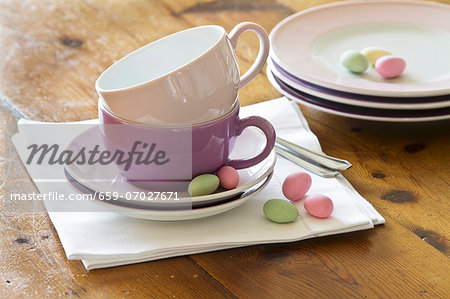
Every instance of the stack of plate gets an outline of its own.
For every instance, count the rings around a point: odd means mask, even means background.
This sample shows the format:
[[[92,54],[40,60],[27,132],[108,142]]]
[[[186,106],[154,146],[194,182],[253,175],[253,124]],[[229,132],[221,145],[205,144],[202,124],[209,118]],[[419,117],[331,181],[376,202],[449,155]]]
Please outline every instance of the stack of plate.
[[[268,184],[272,176],[276,160],[276,155],[274,150],[266,159],[254,166],[244,169],[238,170],[239,176],[239,185],[233,190],[220,190],[213,194],[194,197],[190,197],[187,191],[173,192],[163,192],[141,188],[130,183],[122,176],[116,165],[112,164],[102,165],[98,163],[93,164],[85,163],[81,164],[73,163],[65,166],[65,174],[75,190],[81,193],[92,195],[100,211],[108,211],[117,212],[130,217],[148,220],[167,221],[175,221],[195,219],[207,217],[225,212],[241,205],[264,189]],[[247,130],[242,133],[231,154],[231,158],[238,157],[250,157],[262,150],[264,136],[257,131]],[[92,149],[96,147],[101,152],[105,150],[101,139],[99,126],[95,126],[75,136],[66,149],[76,153],[82,148]]]
[[[440,120],[450,118],[450,5],[429,2],[381,1],[346,1],[312,8],[293,15],[280,22],[270,34],[271,48],[267,72],[270,81],[277,90],[289,98],[307,106],[330,113],[354,118],[374,120],[403,122]],[[350,49],[359,50],[370,46],[383,48],[406,61],[407,67],[399,78],[386,80],[381,78],[372,67],[362,74],[354,74],[346,70],[341,64],[339,59],[342,53]]]

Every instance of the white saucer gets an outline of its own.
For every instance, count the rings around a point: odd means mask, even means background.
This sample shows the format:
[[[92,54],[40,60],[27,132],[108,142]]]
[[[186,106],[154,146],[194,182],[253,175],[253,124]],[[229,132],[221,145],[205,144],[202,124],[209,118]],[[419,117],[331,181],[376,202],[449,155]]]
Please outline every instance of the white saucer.
[[[450,94],[450,24],[449,20],[450,6],[439,3],[420,1],[365,1],[344,1],[310,8],[290,16],[276,25],[270,34],[271,51],[270,55],[276,64],[297,78],[328,88],[352,93],[376,96],[409,97],[422,97],[446,95]],[[363,74],[352,74],[341,65],[339,57],[347,50],[352,49],[359,51],[370,46],[385,48],[394,55],[405,59],[407,65],[403,74],[398,79],[383,80],[372,67]]]
[[[91,166],[84,162],[82,165],[72,164],[65,166],[65,169],[72,178],[87,188],[103,194],[108,194],[117,199],[117,202],[130,203],[134,205],[138,205],[143,208],[164,209],[170,209],[175,206],[194,207],[199,207],[212,204],[216,202],[223,202],[225,199],[233,197],[251,188],[259,183],[263,180],[273,171],[276,160],[276,153],[273,151],[268,157],[257,165],[244,169],[238,170],[239,176],[239,184],[235,189],[227,190],[209,195],[194,197],[190,197],[187,191],[177,193],[177,201],[174,195],[169,199],[156,198],[156,192],[151,195],[151,190],[144,189],[131,184],[122,176],[117,168],[114,164],[104,165],[95,164]],[[262,151],[265,142],[264,137],[259,131],[251,129],[246,129],[237,139],[233,150],[230,156],[232,158],[246,158],[251,157]],[[81,133],[72,140],[67,149],[76,152],[81,147],[86,147],[86,149],[91,149],[98,144],[100,152],[105,149],[101,137],[99,127],[96,126]],[[141,199],[134,195],[148,195],[149,197]],[[166,197],[170,196],[166,192]]]
[[[224,202],[219,204],[214,204],[208,207],[174,210],[155,210],[132,206],[126,203],[97,200],[94,202],[101,205],[109,211],[118,213],[129,217],[146,220],[163,221],[180,221],[198,219],[208,217],[226,212],[241,205],[260,192],[267,186],[273,175],[272,171],[263,181],[242,193],[230,198]],[[94,194],[95,190],[89,190],[77,182],[69,179],[75,188],[76,189],[81,192]]]

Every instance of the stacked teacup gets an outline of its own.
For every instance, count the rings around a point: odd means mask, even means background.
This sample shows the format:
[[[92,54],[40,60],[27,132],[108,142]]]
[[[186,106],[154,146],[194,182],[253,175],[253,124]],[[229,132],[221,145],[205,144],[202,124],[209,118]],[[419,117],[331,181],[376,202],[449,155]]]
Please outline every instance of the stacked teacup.
[[[265,159],[272,151],[275,141],[275,132],[268,120],[255,116],[239,119],[240,104],[237,97],[238,91],[251,81],[260,71],[268,56],[269,44],[267,35],[263,28],[256,24],[245,22],[237,25],[228,35],[221,26],[201,26],[176,33],[149,44],[131,53],[118,61],[101,74],[96,83],[96,88],[99,94],[99,116],[103,141],[107,149],[113,153],[122,153],[133,158],[131,162],[124,158],[120,163],[120,154],[116,162],[123,177],[133,184],[152,189],[162,189],[173,188],[179,182],[187,182],[199,174],[213,173],[226,164],[240,170],[255,165]],[[234,160],[229,158],[236,139],[246,127],[258,127],[266,137],[264,149],[253,157]],[[259,53],[254,63],[246,73],[240,77],[238,65],[234,51],[240,34],[248,30],[255,32],[260,40]]]

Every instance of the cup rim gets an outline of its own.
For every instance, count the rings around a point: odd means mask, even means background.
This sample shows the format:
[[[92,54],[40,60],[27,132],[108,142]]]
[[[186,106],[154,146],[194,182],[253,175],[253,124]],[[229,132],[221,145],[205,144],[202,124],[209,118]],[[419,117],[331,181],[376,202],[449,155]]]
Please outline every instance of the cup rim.
[[[139,122],[128,120],[117,115],[109,110],[104,101],[101,97],[99,97],[98,104],[98,109],[103,110],[115,119],[123,123],[128,124],[143,126],[159,128],[190,128],[200,126],[216,122],[228,117],[237,110],[240,106],[240,102],[237,96],[231,107],[226,113],[216,118],[192,124],[150,124]]]
[[[203,25],[179,31],[164,37],[156,40],[137,49],[132,52],[127,54],[111,65],[105,70],[100,74],[95,83],[95,87],[98,92],[105,93],[109,93],[125,91],[143,86],[151,82],[155,82],[160,80],[175,73],[188,66],[194,63],[218,46],[218,45],[223,39],[227,34],[224,28],[220,26],[216,25]],[[155,44],[167,39],[173,38],[188,31],[201,30],[207,28],[213,28],[218,30],[222,33],[216,42],[210,47],[200,55],[171,71],[163,74],[150,80],[144,81],[144,82],[126,87],[114,89],[105,89],[100,87],[100,81],[104,78],[105,74],[109,72],[112,68],[133,56],[138,55],[142,51],[146,49],[155,45]]]

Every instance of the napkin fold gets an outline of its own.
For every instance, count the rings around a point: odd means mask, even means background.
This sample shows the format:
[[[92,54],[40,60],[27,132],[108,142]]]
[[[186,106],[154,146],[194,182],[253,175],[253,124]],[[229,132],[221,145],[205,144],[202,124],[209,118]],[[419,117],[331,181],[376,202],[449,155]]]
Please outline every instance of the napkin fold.
[[[288,242],[334,234],[373,228],[375,225],[384,223],[384,218],[361,196],[341,174],[335,178],[323,178],[310,173],[313,183],[308,194],[320,193],[332,198],[335,208],[332,216],[326,219],[319,219],[311,216],[304,210],[302,201],[295,203],[301,214],[298,221],[287,224],[276,224],[267,220],[262,211],[263,204],[270,198],[283,198],[281,187],[284,178],[293,172],[306,170],[279,156],[273,178],[265,189],[242,205],[230,211],[215,216],[188,221],[168,222],[147,221],[127,217],[111,212],[49,212],[49,216],[57,232],[69,260],[81,260],[87,270],[141,262],[177,256],[258,244]],[[281,98],[241,108],[241,116],[258,115],[267,119],[272,123],[280,137],[315,151],[322,151],[317,138],[310,130],[306,121],[297,105],[285,98]],[[63,166],[55,165],[54,173],[63,183],[53,184],[37,179],[38,173],[24,163],[33,180],[41,193],[55,192],[69,194],[75,192],[64,176]],[[39,123],[21,119],[18,124],[19,132],[13,136],[13,142],[23,162],[27,156],[27,150],[24,146],[27,136],[23,131],[23,124]],[[98,120],[91,120],[83,123],[94,123]],[[67,136],[68,141],[76,136]]]

